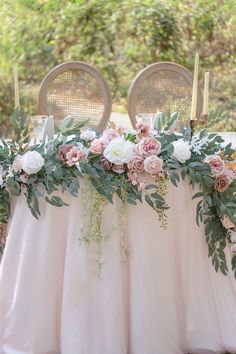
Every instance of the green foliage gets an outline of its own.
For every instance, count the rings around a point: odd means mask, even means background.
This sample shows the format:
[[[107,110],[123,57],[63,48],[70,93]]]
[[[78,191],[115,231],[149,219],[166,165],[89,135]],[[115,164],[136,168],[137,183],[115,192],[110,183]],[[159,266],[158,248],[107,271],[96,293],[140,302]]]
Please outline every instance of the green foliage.
[[[1,118],[0,125],[1,133],[7,133],[11,127],[9,121],[13,106],[13,88],[12,71],[14,64],[18,65],[20,78],[21,98],[27,113],[36,114],[38,90],[40,81],[52,67],[66,60],[78,60],[87,61],[99,68],[105,76],[111,87],[115,103],[126,97],[129,84],[138,71],[150,63],[163,60],[174,61],[193,69],[195,50],[200,53],[202,69],[211,71],[211,108],[214,109],[221,104],[231,112],[229,124],[220,124],[216,126],[216,130],[236,130],[236,125],[234,121],[236,105],[235,97],[236,83],[235,77],[236,49],[235,35],[236,31],[236,2],[232,0],[220,1],[222,0],[183,0],[119,0],[9,0],[0,2],[0,30],[1,34],[0,45],[0,108]],[[203,71],[199,79],[203,81]]]
[[[162,226],[166,229],[166,210],[169,208],[165,200],[167,179],[177,188],[181,178],[191,184],[193,189],[198,188],[198,192],[194,194],[193,199],[199,199],[196,208],[196,221],[198,225],[204,224],[209,256],[216,271],[225,275],[229,272],[224,250],[230,239],[230,232],[222,225],[222,219],[226,217],[236,226],[236,203],[235,199],[236,179],[232,177],[226,189],[220,191],[216,186],[217,178],[213,174],[209,165],[206,161],[206,157],[220,153],[227,162],[235,160],[235,152],[230,143],[224,147],[222,137],[214,133],[208,134],[207,129],[202,129],[198,135],[191,136],[189,128],[181,127],[181,135],[170,131],[176,121],[178,114],[163,115],[158,117],[155,137],[161,146],[158,156],[164,167],[153,176],[155,184],[144,185],[137,173],[136,179],[132,181],[130,176],[133,172],[126,160],[123,164],[119,174],[113,169],[104,170],[101,160],[107,154],[94,154],[89,149],[90,143],[83,141],[80,129],[84,123],[75,123],[68,116],[60,126],[58,134],[50,141],[35,145],[29,145],[27,118],[17,109],[13,116],[13,123],[15,132],[13,140],[8,142],[2,140],[0,148],[0,224],[7,222],[10,215],[10,197],[24,194],[33,216],[37,219],[41,216],[39,198],[44,197],[45,201],[56,207],[69,206],[57,195],[59,190],[68,192],[73,196],[78,197],[79,183],[78,177],[86,177],[92,187],[92,193],[96,198],[85,198],[89,208],[88,215],[95,215],[96,222],[85,237],[86,242],[95,241],[98,246],[98,257],[97,261],[100,267],[101,246],[103,241],[101,231],[102,211],[106,201],[113,203],[113,198],[116,193],[124,206],[128,203],[134,205],[145,200],[157,213]],[[38,170],[26,175],[24,165],[24,155],[27,151],[29,155],[38,156],[43,162]],[[186,148],[189,153],[187,159],[175,158],[173,154],[174,142],[178,142]],[[72,164],[65,160],[63,152],[77,150],[83,149],[86,158],[76,158]],[[236,277],[236,261],[233,255],[231,263],[231,267]],[[17,168],[16,159],[23,159],[23,165]],[[224,116],[223,112],[217,112],[214,117]],[[71,133],[75,134],[66,141],[66,136]],[[142,139],[137,140],[136,144],[143,143]],[[91,224],[92,218],[88,217]],[[128,135],[124,132],[126,139]],[[30,151],[34,151],[33,155]]]

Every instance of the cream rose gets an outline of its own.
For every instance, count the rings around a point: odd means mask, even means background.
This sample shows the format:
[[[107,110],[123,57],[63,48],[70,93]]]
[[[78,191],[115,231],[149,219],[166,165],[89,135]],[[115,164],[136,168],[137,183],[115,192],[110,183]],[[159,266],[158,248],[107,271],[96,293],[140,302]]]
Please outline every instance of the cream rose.
[[[163,160],[158,157],[154,155],[152,155],[148,157],[144,160],[144,171],[153,176],[157,175],[162,172],[163,168]]]
[[[174,141],[172,144],[174,148],[174,150],[172,156],[175,159],[181,163],[184,163],[191,158],[191,152],[189,143],[184,141],[185,140],[181,139],[177,141]]]
[[[105,158],[112,163],[117,164],[129,163],[132,158],[133,154],[133,148],[134,144],[129,141],[125,141],[123,138],[119,137],[114,139],[106,146],[106,147],[103,153]]]
[[[34,174],[40,171],[44,165],[45,161],[44,159],[39,152],[35,151],[27,151],[22,157],[21,164],[22,162],[22,170],[28,174],[29,175]]]

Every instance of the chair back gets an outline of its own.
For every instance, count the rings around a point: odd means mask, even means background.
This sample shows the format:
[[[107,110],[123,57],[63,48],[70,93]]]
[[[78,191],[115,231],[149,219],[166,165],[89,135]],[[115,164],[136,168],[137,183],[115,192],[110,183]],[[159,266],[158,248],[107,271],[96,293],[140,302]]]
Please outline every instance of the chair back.
[[[133,126],[135,126],[137,118],[137,115],[149,115],[154,116],[159,111],[164,113],[168,111],[172,113],[178,111],[180,119],[184,122],[189,121],[191,112],[192,89],[193,85],[193,74],[187,69],[181,65],[169,62],[160,62],[152,64],[140,71],[133,81],[129,89],[128,98],[128,112]],[[199,87],[198,89],[197,114],[198,120],[201,116],[202,96]]]
[[[80,121],[84,121],[89,119],[88,125],[100,131],[103,131],[109,119],[111,112],[111,94],[108,86],[105,80],[99,71],[88,63],[80,62],[74,61],[76,62],[68,62],[58,65],[49,72],[43,80],[40,87],[39,100],[39,113],[48,116],[52,115],[56,122],[61,120],[68,116]]]

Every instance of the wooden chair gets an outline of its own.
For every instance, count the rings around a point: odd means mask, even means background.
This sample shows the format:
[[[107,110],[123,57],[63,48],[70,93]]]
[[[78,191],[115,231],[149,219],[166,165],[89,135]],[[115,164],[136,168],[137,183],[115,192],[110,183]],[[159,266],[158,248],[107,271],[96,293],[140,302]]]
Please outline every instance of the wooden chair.
[[[111,96],[109,88],[101,73],[95,67],[83,62],[67,62],[57,66],[48,73],[41,83],[39,97],[39,113],[43,115],[50,115],[54,116],[55,121],[61,120],[69,115],[77,120],[83,121],[88,119],[90,120],[88,125],[100,131],[104,129],[109,119],[111,112]]]
[[[140,71],[133,81],[129,89],[128,98],[128,111],[133,127],[136,123],[136,115],[150,115],[154,116],[157,111],[166,112],[172,112],[179,111],[180,119],[187,122],[190,119],[193,81],[193,75],[189,70],[182,66],[174,63],[166,62],[161,62],[152,64]],[[202,96],[199,88],[198,91],[197,118],[201,118]]]

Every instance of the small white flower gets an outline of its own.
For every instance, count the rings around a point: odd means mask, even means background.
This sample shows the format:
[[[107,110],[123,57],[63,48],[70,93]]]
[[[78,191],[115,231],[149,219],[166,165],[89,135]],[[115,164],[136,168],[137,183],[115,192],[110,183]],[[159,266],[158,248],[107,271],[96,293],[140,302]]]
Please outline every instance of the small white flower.
[[[125,141],[123,138],[119,137],[114,139],[108,144],[103,153],[105,158],[112,163],[116,164],[120,164],[127,163],[132,159],[133,154],[133,150],[134,144],[129,141]]]
[[[45,161],[44,159],[39,152],[35,151],[27,151],[22,157],[22,167],[23,171],[27,173],[29,175],[34,174],[40,171],[44,165]]]
[[[184,141],[185,140],[181,139],[180,140],[173,142],[174,151],[173,152],[172,157],[181,163],[184,163],[191,158],[191,152],[189,143]]]
[[[96,137],[96,132],[92,130],[86,130],[82,132],[81,131],[80,137],[82,140],[87,141],[91,141],[95,139]]]
[[[195,136],[194,136],[191,142],[191,150],[196,153],[196,154],[201,155],[201,151],[203,146],[206,145],[208,145],[208,136],[205,136],[201,139],[200,140],[198,135],[197,135]]]

